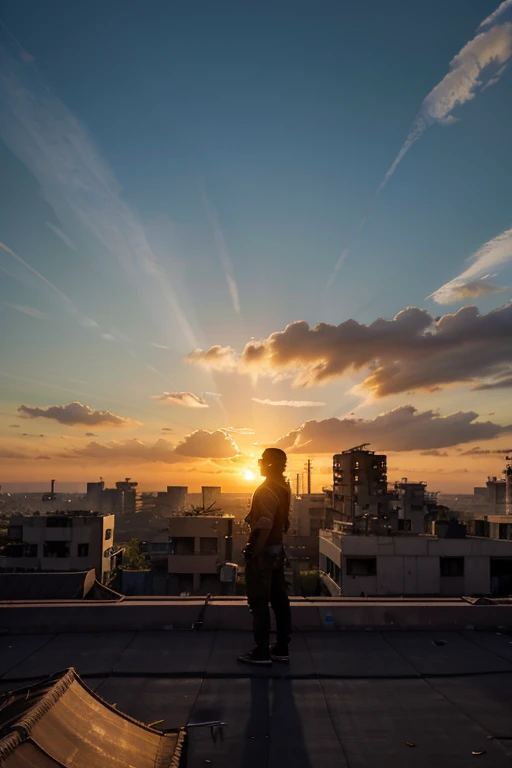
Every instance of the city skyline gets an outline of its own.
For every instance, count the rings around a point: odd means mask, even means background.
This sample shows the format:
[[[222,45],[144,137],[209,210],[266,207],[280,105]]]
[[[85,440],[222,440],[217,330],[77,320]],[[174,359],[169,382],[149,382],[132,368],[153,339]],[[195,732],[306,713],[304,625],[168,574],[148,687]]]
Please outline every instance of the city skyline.
[[[404,0],[310,4],[241,5],[227,0],[194,8],[131,0],[122,6],[7,0],[0,19],[0,159],[5,199],[0,207],[0,321],[2,325],[0,376],[0,483],[90,482],[103,475],[109,485],[130,474],[144,491],[172,485],[221,485],[225,492],[252,491],[258,479],[257,458],[269,444],[287,450],[292,480],[309,456],[315,458],[314,490],[330,483],[333,454],[361,443],[388,455],[389,479],[425,480],[432,491],[463,494],[501,472],[512,446],[512,238],[509,185],[512,156],[508,127],[512,113],[512,0],[457,0],[412,6]]]

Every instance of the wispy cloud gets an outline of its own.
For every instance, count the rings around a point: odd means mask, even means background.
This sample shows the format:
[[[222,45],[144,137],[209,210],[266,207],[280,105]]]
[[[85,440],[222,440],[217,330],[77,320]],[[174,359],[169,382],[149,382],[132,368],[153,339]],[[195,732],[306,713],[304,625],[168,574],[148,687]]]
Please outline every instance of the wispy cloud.
[[[84,425],[107,426],[111,426],[118,427],[139,424],[133,420],[115,414],[107,410],[97,410],[77,402],[73,402],[63,406],[57,405],[42,407],[22,405],[17,409],[19,414],[24,418],[32,419],[39,418],[46,418],[68,426]]]
[[[504,0],[494,12],[481,22],[478,29],[483,29],[490,26],[504,13],[508,10],[512,8],[512,0]]]
[[[488,281],[495,276],[492,271],[512,261],[512,227],[484,244],[468,259],[472,264],[458,276],[436,290],[430,297],[440,304],[454,303],[471,295],[468,291],[474,290],[473,296],[483,295],[487,293],[495,293],[502,289]]]
[[[46,314],[35,308],[23,305],[13,304],[6,302],[2,302],[4,305],[9,307],[28,316],[32,317],[36,319],[44,319],[47,317]]]
[[[252,400],[257,403],[263,405],[279,407],[291,407],[295,408],[314,407],[321,407],[325,406],[325,402],[294,400],[279,400],[261,399],[253,397]]]
[[[207,193],[204,181],[200,179],[200,192],[207,211],[208,217],[213,230],[215,242],[230,294],[234,310],[237,314],[241,313],[239,294],[237,283],[235,278],[233,265],[226,241],[222,230],[217,212]]]
[[[53,292],[57,295],[67,310],[74,314],[78,314],[78,310],[72,301],[50,281],[4,243],[0,241],[0,248],[20,264]]]
[[[512,24],[507,23],[497,26],[493,26],[485,32],[478,34],[463,47],[450,63],[450,70],[423,100],[420,110],[404,143],[381,183],[376,194],[381,192],[405,155],[427,128],[435,122],[449,124],[455,121],[453,110],[474,98],[477,90],[483,85],[481,78],[485,70],[492,65],[499,65],[498,71],[503,71],[503,67],[512,55]],[[492,23],[489,18],[482,24],[487,27]],[[496,71],[491,76],[495,81],[498,76]]]
[[[155,348],[167,350],[168,350],[171,348],[168,346],[156,343],[151,343],[150,345]]]
[[[0,109],[0,135],[8,147],[25,165],[37,180],[47,202],[52,206],[59,221],[78,222],[105,247],[135,286],[142,287],[145,281],[149,296],[158,291],[187,344],[197,346],[196,336],[171,283],[152,250],[143,227],[138,217],[122,199],[120,185],[87,131],[74,114],[53,93],[34,66],[26,67],[19,59],[19,49],[12,53],[7,42],[1,46]]]
[[[54,233],[58,237],[71,249],[75,251],[77,250],[76,247],[72,241],[63,231],[53,224],[49,222],[46,222],[47,225]]]
[[[429,126],[435,124],[450,125],[457,121],[453,111],[474,98],[478,90],[482,91],[498,82],[505,70],[512,53],[512,23],[493,26],[495,21],[512,5],[512,0],[505,0],[498,9],[480,24],[479,30],[484,30],[471,39],[452,60],[448,72],[424,99],[405,140],[375,193],[373,200],[377,198],[389,181],[404,157]],[[373,203],[367,208],[348,247],[344,249],[333,270],[326,287],[330,287],[350,251],[352,245],[364,227]],[[484,82],[484,74],[489,78]]]
[[[198,396],[190,392],[165,392],[153,398],[163,402],[180,405],[181,406],[191,408],[205,408],[209,407],[207,402]]]
[[[240,428],[232,427],[222,428],[222,431],[235,434],[244,435],[251,435],[255,434],[255,430],[251,428],[239,427]]]

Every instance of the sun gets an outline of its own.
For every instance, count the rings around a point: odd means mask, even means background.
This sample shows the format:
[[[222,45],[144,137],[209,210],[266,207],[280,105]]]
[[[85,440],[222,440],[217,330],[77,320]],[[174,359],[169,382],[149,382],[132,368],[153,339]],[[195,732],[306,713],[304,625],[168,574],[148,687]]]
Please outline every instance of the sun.
[[[252,481],[255,479],[255,475],[253,471],[249,469],[246,469],[243,474],[244,479],[247,481]]]

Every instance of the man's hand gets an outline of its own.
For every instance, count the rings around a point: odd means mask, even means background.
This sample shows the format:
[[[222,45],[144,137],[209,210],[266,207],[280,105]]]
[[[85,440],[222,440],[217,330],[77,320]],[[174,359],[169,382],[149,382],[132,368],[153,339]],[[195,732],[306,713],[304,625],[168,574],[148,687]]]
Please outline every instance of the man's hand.
[[[264,549],[267,542],[268,537],[270,533],[270,528],[260,528],[255,530],[251,536],[251,542],[253,546],[252,553],[253,558],[256,558]]]

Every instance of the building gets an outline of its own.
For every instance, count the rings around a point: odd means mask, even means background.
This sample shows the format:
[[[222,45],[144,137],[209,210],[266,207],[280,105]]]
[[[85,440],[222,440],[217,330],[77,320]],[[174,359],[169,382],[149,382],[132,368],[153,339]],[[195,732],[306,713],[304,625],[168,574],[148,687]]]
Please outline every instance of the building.
[[[406,477],[394,484],[394,490],[392,495],[393,505],[396,510],[396,521],[397,531],[419,534],[428,532],[433,513],[437,508],[437,494],[427,491],[425,482],[409,482]]]
[[[321,531],[319,539],[319,556],[320,568],[328,575],[332,593],[345,596],[426,595],[432,596],[491,595],[509,595],[512,591],[512,542],[474,537],[451,538],[445,535],[385,536],[343,535],[341,524],[335,522],[333,531]]]
[[[207,593],[220,594],[224,592],[219,576],[220,570],[224,564],[233,562],[234,555],[233,548],[233,516],[197,515],[186,514],[171,516],[168,531],[159,535],[154,541],[144,543],[144,549],[148,555],[154,570],[165,568],[167,572],[167,583],[166,594],[177,595],[184,593],[206,594]]]
[[[327,508],[325,493],[319,494],[303,494],[292,497],[290,516],[290,535],[302,537],[307,537],[312,536],[317,537],[319,530],[325,527],[326,513]]]
[[[333,456],[333,504],[335,509],[341,513],[341,518],[355,525],[357,521],[366,516],[382,518],[388,514],[390,501],[387,490],[387,456],[366,449],[367,443],[347,450]]]
[[[188,486],[167,486],[167,490],[159,492],[157,494],[155,505],[155,510],[158,515],[162,517],[168,517],[184,511],[188,493]]]
[[[215,509],[220,501],[221,497],[221,486],[202,486],[202,500],[203,510],[206,512]]]
[[[14,515],[9,519],[8,534],[8,542],[0,559],[0,568],[4,571],[44,571],[48,572],[65,571],[85,571],[94,568],[99,582],[108,583],[112,572],[118,563],[121,553],[114,548],[114,536],[115,516],[79,511],[58,512],[41,515],[37,513],[30,515]]]
[[[103,480],[96,482],[87,483],[87,488],[86,499],[90,509],[102,513],[114,514],[118,517],[135,513],[137,504],[136,490],[138,483],[130,480],[130,478],[125,478],[125,480],[116,482],[116,488],[105,488],[105,484]]]

